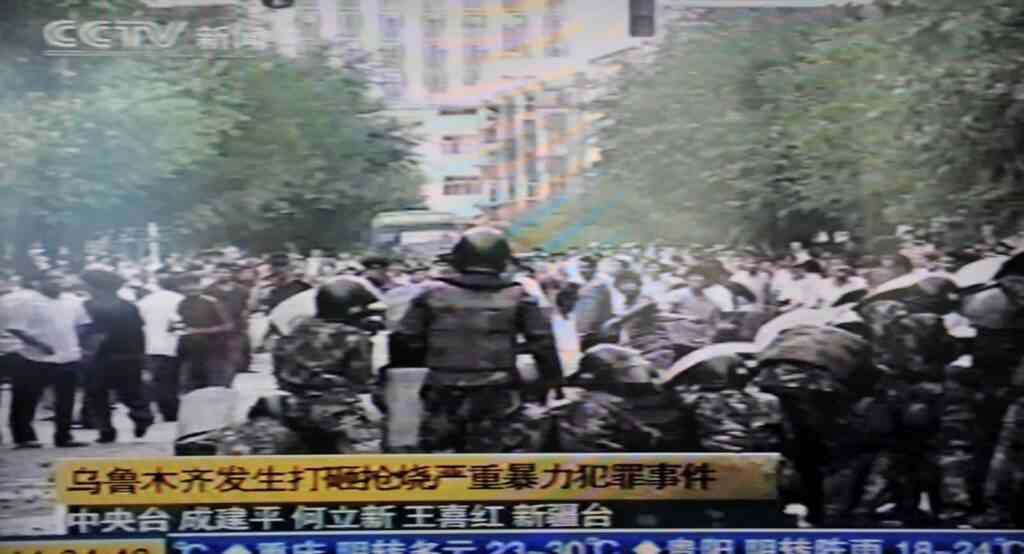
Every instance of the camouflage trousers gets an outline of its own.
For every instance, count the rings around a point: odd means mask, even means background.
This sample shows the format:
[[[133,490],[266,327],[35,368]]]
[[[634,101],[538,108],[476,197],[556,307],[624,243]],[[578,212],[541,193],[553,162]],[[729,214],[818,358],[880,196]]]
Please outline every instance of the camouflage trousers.
[[[825,520],[825,473],[834,458],[834,440],[839,430],[843,429],[842,416],[848,412],[848,399],[829,372],[825,369],[785,363],[764,367],[753,383],[765,392],[776,395],[780,401],[785,432],[782,447],[782,454],[793,463],[792,468],[799,477],[799,499],[807,508],[807,521],[813,525],[822,525]]]
[[[834,401],[834,395],[817,391],[800,393],[780,391],[779,396],[784,417],[786,421],[787,435],[783,442],[782,454],[793,463],[793,468],[798,475],[801,489],[800,500],[808,509],[807,521],[814,525],[821,525],[825,518],[825,479],[826,469],[833,458],[831,454],[834,447],[831,435],[821,424],[823,419],[833,412],[829,405]]]
[[[258,418],[230,426],[220,431],[216,437],[217,449],[216,455],[229,456],[283,455],[297,455],[310,453],[299,436],[278,420],[271,418]]]
[[[291,396],[284,403],[284,420],[288,427],[297,433],[311,454],[337,454],[378,453],[382,451],[383,428],[381,424],[371,419],[359,395],[347,389],[328,389],[318,393],[308,393]]]
[[[942,442],[939,426],[942,409],[943,388],[940,383],[929,382],[887,389],[887,393],[876,398],[866,398],[856,405],[847,424],[841,451],[837,453],[835,463],[841,466],[831,473],[841,491],[829,491],[830,503],[842,501],[842,506],[829,515],[839,516],[835,523],[840,526],[859,524],[877,526],[880,521],[897,526],[930,524],[932,516],[941,505],[940,485],[941,475],[939,461]],[[932,509],[932,515],[920,510],[922,495],[927,495]],[[894,508],[881,515],[878,509],[889,503]]]
[[[970,515],[985,511],[984,486],[1010,400],[1005,389],[983,390],[961,384],[947,385],[945,403],[941,424],[941,449],[939,457],[941,472],[941,508],[938,513],[942,520],[952,525],[965,522]]]
[[[983,527],[1009,528],[1024,528],[1024,397],[1018,397],[1009,407],[1003,420],[999,437],[985,483],[985,498],[988,507],[980,523]]]
[[[552,434],[552,421],[543,409],[536,405],[523,403],[519,391],[507,386],[489,386],[467,387],[436,385],[426,385],[421,389],[424,411],[424,418],[420,427],[420,447],[423,452],[513,453],[542,451]]]
[[[884,463],[881,435],[891,430],[885,407],[874,398],[863,398],[853,405],[849,412],[836,420],[837,426],[830,439],[831,453],[825,480],[825,509],[827,525],[837,527],[852,527],[866,524],[874,505],[881,500],[875,496],[890,492],[883,489],[873,496],[867,493],[866,488],[872,474],[877,474]]]

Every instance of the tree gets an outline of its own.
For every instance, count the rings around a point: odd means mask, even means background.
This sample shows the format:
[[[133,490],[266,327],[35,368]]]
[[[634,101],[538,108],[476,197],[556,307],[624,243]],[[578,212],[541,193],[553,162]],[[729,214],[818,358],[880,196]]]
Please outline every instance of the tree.
[[[20,0],[2,6],[1,31],[0,75],[13,84],[0,92],[0,130],[8,147],[0,154],[0,210],[5,238],[22,257],[36,239],[50,247],[69,246],[80,251],[85,240],[154,222],[178,231],[181,246],[202,247],[213,241],[246,241],[259,248],[272,248],[291,238],[303,243],[359,240],[374,211],[417,205],[420,179],[410,152],[414,143],[404,127],[373,114],[381,109],[371,99],[369,86],[357,67],[338,67],[319,54],[296,60],[266,55],[250,59],[217,60],[196,52],[194,57],[69,59],[44,56],[34,34],[47,20],[96,14],[131,13],[139,6],[134,1],[37,3]]]
[[[895,223],[920,223],[952,211],[951,203],[979,215],[1023,204],[1024,156],[1024,6],[1013,0],[895,0],[865,9],[834,9],[763,11],[714,18],[704,30],[677,30],[665,41],[650,71],[631,74],[603,143],[613,152],[601,169],[602,175],[580,206],[577,220],[600,210],[606,216],[577,237],[581,241],[606,238],[639,239],[656,236],[679,240],[711,241],[772,239],[777,244],[810,238],[816,231],[845,229],[867,238],[887,234]]]
[[[414,139],[405,127],[380,115],[381,106],[372,100],[368,83],[357,74],[333,70],[319,57],[299,62],[280,58],[247,68],[241,83],[242,110],[247,119],[218,145],[218,155],[175,179],[187,187],[186,204],[177,207],[179,230],[195,244],[213,240],[239,242],[258,250],[275,248],[287,240],[305,247],[353,247],[366,237],[370,221],[376,212],[419,206],[422,201],[418,190],[422,180],[413,156]]]

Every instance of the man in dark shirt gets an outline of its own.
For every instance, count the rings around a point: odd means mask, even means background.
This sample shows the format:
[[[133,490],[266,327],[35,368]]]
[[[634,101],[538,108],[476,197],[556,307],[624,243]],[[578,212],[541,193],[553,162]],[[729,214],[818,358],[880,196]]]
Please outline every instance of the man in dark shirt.
[[[269,262],[271,268],[270,283],[263,300],[263,306],[268,313],[288,298],[312,288],[309,284],[294,276],[291,270],[291,260],[288,254],[280,253],[271,256]]]
[[[228,312],[217,299],[203,293],[200,274],[191,273],[181,279],[180,291],[185,297],[179,305],[178,312],[180,319],[181,336],[178,349],[178,357],[181,364],[182,392],[187,393],[200,388],[209,387],[230,387],[233,381],[235,372],[228,354],[228,337],[234,329],[234,325]]]
[[[249,372],[251,357],[248,332],[249,312],[248,307],[250,291],[236,281],[235,276],[241,268],[231,263],[223,262],[218,265],[214,275],[215,282],[204,293],[218,300],[226,311],[234,327],[232,331],[226,335],[226,347],[230,365],[236,373]]]
[[[361,259],[361,264],[364,268],[362,275],[382,292],[386,292],[396,286],[389,274],[389,270],[391,266],[391,260],[383,256],[369,256]]]
[[[99,443],[111,443],[116,441],[117,433],[111,422],[110,391],[115,392],[119,401],[129,408],[129,415],[135,425],[134,436],[141,439],[154,421],[154,417],[144,396],[142,386],[142,372],[145,354],[144,322],[136,306],[118,297],[118,291],[123,284],[121,278],[112,272],[96,270],[83,273],[82,280],[91,296],[84,306],[92,321],[85,332],[86,342],[93,354],[87,365],[87,394],[94,426],[99,432]]]

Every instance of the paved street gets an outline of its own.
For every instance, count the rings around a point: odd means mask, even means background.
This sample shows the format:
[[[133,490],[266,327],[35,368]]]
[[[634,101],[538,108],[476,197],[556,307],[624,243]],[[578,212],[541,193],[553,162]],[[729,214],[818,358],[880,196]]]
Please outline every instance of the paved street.
[[[176,423],[158,421],[142,439],[134,439],[132,432],[133,426],[124,408],[119,406],[115,413],[115,424],[119,433],[118,443],[110,445],[92,444],[88,447],[73,449],[56,449],[48,442],[53,433],[51,422],[41,421],[36,422],[37,435],[44,441],[44,448],[36,450],[15,450],[12,446],[7,426],[10,403],[10,390],[5,388],[0,394],[0,414],[3,424],[3,442],[0,446],[0,535],[31,535],[60,532],[54,513],[54,501],[52,487],[52,470],[55,460],[67,457],[153,457],[173,455],[173,443],[176,432]],[[242,417],[254,401],[261,395],[274,390],[274,383],[270,371],[269,355],[256,355],[254,366],[256,373],[241,374],[236,378],[235,387],[242,395],[237,416]],[[75,440],[91,443],[96,439],[97,431],[75,430]]]

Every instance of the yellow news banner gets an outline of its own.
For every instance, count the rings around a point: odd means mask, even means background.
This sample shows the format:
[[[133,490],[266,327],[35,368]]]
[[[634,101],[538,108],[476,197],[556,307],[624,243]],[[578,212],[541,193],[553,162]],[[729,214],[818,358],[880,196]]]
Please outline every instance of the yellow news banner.
[[[149,459],[75,459],[61,461],[56,469],[57,502],[69,506],[328,503],[391,502],[655,500],[772,500],[777,497],[777,454],[443,454],[425,455],[270,456],[262,457],[180,457]]]
[[[56,537],[47,539],[0,539],[0,554],[165,554],[165,547],[163,539],[77,539],[73,537]]]

